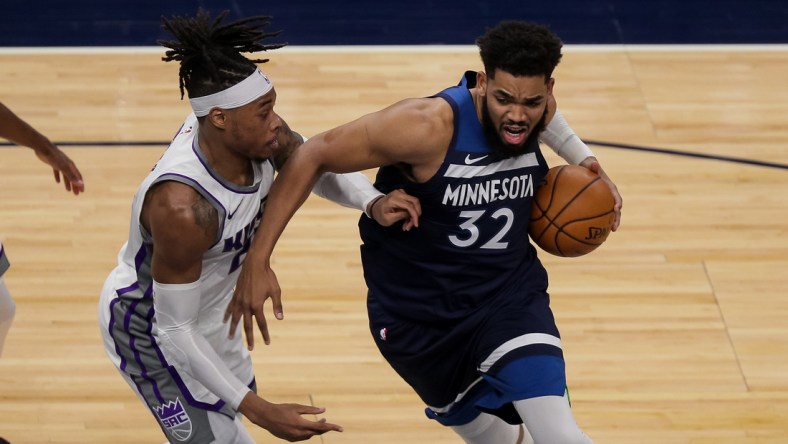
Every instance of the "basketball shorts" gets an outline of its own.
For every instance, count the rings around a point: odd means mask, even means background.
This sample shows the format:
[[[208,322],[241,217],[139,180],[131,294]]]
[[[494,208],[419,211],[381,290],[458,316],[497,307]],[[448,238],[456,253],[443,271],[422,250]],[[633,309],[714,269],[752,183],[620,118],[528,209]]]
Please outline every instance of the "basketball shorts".
[[[383,310],[372,294],[368,294],[368,310],[371,332],[380,351],[392,367],[416,392],[427,405],[426,415],[446,426],[467,424],[482,412],[494,414],[515,425],[522,422],[513,407],[512,401],[550,395],[563,396],[566,388],[565,368],[559,333],[549,306],[549,296],[545,291],[529,292],[524,291],[495,299],[459,322],[426,324],[403,319]]]
[[[143,308],[148,299],[129,303],[116,297],[110,279],[103,289],[99,309],[99,324],[106,352],[125,380],[158,421],[161,428],[171,443],[181,443],[248,442],[248,436],[236,412],[190,376],[189,372],[169,363],[151,331],[152,306]],[[232,340],[227,339],[225,328],[217,328],[215,334],[206,338],[213,344],[221,344],[215,350],[236,376],[243,381],[249,381],[249,387],[256,392],[256,388],[249,354],[243,346],[240,334]]]

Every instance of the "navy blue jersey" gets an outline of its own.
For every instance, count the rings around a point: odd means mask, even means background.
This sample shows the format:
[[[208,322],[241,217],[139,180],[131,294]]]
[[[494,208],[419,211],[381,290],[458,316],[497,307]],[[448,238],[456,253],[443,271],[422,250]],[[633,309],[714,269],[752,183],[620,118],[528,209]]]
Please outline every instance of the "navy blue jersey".
[[[424,183],[416,183],[407,176],[407,168],[400,164],[379,168],[375,185],[384,194],[399,188],[420,199],[423,212],[418,227],[404,233],[399,225],[384,227],[363,216],[359,224],[363,244],[361,249],[365,278],[372,298],[387,312],[406,319],[427,322],[453,322],[468,316],[486,303],[530,287],[547,288],[546,274],[528,237],[528,225],[534,191],[541,182],[548,168],[537,141],[533,138],[524,154],[514,157],[503,157],[495,153],[486,141],[469,89],[476,73],[467,73],[458,86],[448,88],[436,95],[450,104],[454,112],[454,133],[444,161],[434,176]]]

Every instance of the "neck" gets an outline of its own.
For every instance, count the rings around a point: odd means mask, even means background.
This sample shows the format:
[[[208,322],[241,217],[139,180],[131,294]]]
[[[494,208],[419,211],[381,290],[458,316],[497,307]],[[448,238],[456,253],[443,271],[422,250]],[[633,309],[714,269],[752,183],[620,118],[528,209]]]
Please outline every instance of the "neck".
[[[205,159],[212,170],[227,181],[240,186],[247,186],[252,184],[254,180],[251,164],[249,159],[239,155],[227,147],[220,136],[211,131],[208,131],[201,127],[198,133],[197,144]]]
[[[473,100],[474,106],[479,122],[483,122],[483,118],[482,114],[483,104],[484,97],[480,95],[478,88],[473,88],[469,90]]]

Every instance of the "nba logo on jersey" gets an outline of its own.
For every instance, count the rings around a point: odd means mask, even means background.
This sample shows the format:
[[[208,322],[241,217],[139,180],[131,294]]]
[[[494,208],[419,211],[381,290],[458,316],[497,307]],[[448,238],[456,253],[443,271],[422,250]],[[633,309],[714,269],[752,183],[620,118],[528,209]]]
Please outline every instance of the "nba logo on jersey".
[[[183,408],[179,398],[174,401],[170,401],[154,409],[162,424],[171,434],[175,438],[180,441],[185,441],[190,437],[192,430],[192,424],[188,415]]]

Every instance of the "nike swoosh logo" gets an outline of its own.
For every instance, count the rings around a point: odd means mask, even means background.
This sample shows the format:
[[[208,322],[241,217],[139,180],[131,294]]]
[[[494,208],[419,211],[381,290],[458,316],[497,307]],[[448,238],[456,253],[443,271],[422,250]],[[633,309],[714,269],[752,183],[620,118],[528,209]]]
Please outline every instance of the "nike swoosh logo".
[[[232,212],[228,213],[228,217],[227,215],[228,220],[233,218],[233,217],[236,213],[240,207],[241,205],[241,203],[239,203],[237,207]]]
[[[465,163],[466,165],[470,165],[475,163],[487,157],[489,156],[487,155],[482,156],[480,157],[471,159],[470,154],[468,154],[465,159]]]

